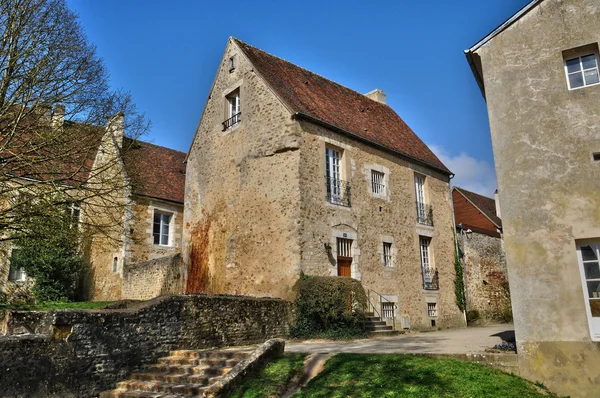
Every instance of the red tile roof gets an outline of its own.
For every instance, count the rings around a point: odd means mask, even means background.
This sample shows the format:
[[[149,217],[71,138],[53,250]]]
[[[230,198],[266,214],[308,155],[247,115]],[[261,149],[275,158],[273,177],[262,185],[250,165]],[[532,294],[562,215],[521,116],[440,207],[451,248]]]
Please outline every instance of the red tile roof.
[[[317,119],[325,124],[342,130],[378,146],[382,146],[400,155],[426,164],[451,175],[449,170],[398,115],[391,107],[371,99],[357,92],[238,40],[233,39],[252,63],[256,70],[286,105],[291,112]]]
[[[496,215],[496,207],[495,200],[491,198],[469,191],[459,187],[454,187],[454,189],[461,193],[468,200],[475,206],[498,227],[502,227],[502,222],[500,218]],[[461,221],[456,220],[458,224]]]
[[[180,203],[184,203],[185,179],[185,153],[168,148],[140,141],[133,141],[125,137],[124,146],[128,145],[128,149],[124,153],[124,162],[132,183],[132,192],[136,194]]]

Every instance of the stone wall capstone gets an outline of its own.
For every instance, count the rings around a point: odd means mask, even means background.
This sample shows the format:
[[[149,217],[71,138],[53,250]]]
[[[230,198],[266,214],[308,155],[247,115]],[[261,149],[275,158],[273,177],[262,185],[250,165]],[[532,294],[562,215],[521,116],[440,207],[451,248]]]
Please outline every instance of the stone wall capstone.
[[[30,328],[44,333],[25,335],[0,337],[0,389],[2,397],[95,397],[102,391],[114,388],[117,382],[128,378],[132,372],[140,370],[142,366],[154,363],[173,349],[199,349],[260,343],[272,338],[287,336],[292,315],[291,303],[278,299],[220,295],[190,295],[186,296],[165,296],[143,303],[133,303],[130,308],[118,310],[56,310],[38,318],[46,323],[46,327],[30,324]]]

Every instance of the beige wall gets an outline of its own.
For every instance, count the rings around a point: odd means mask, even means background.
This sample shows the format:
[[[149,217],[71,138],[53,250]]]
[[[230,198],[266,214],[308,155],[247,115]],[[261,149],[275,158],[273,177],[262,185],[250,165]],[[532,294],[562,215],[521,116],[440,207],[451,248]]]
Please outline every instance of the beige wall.
[[[546,0],[476,52],[481,57],[499,188],[510,284],[521,373],[533,379],[540,380],[558,393],[589,397],[597,396],[600,379],[600,344],[591,342],[580,273],[576,253],[576,239],[600,238],[600,164],[592,160],[592,152],[600,150],[600,111],[600,85],[569,91],[564,70],[563,51],[600,41],[600,6],[596,0]]]
[[[203,291],[291,298],[291,288],[303,270],[306,274],[331,275],[337,269],[324,250],[324,243],[329,242],[335,248],[335,233],[355,236],[353,276],[362,280],[365,286],[387,296],[398,296],[400,306],[399,315],[409,315],[412,328],[429,328],[431,324],[427,314],[426,300],[438,302],[437,326],[464,326],[464,319],[455,305],[454,286],[452,219],[447,178],[316,126],[294,121],[290,113],[256,74],[241,52],[229,43],[221,63],[188,158],[186,174],[186,200],[184,213],[183,258],[189,270],[194,262],[200,266],[190,278],[199,281]],[[427,175],[427,190],[436,223],[434,228],[423,228],[423,234],[433,235],[432,250],[440,275],[440,293],[423,291],[416,217],[413,168]],[[346,149],[343,160],[345,177],[352,183],[352,208],[345,208],[327,203],[325,179],[325,141]],[[370,169],[368,165],[389,169],[391,192],[389,200],[373,198],[369,192]],[[221,123],[229,116],[225,114],[225,95],[240,87],[242,121],[231,130],[223,133]],[[380,248],[384,236],[393,238],[397,252],[395,269],[385,271]],[[237,54],[237,69],[230,74],[227,60],[231,54]]]
[[[187,163],[183,242],[184,260],[188,266],[197,264],[195,279],[203,291],[264,296],[287,297],[291,294],[291,288],[299,274],[300,251],[297,238],[299,213],[298,142],[299,129],[286,110],[252,69],[241,52],[230,44],[227,48],[217,74],[211,94],[207,102]],[[241,97],[241,122],[231,130],[223,132],[222,123],[227,117],[224,97],[239,86]],[[237,54],[237,69],[230,74],[227,61],[231,54]],[[196,254],[190,263],[191,247]]]
[[[335,260],[336,236],[343,237],[343,233],[353,240],[353,277],[361,280],[366,290],[373,290],[389,299],[397,299],[398,307],[397,316],[408,316],[412,328],[422,329],[431,328],[431,319],[436,320],[436,327],[449,327],[464,326],[464,318],[455,303],[454,286],[455,275],[453,266],[454,250],[452,215],[450,206],[448,177],[398,158],[315,125],[302,122],[302,139],[300,169],[301,193],[301,223],[300,240],[303,271],[308,274],[327,275],[337,275],[337,268]],[[330,204],[327,200],[325,154],[326,145],[343,150],[342,161],[342,178],[351,184],[351,208]],[[432,237],[431,244],[432,264],[439,270],[440,291],[427,291],[423,289],[419,241],[419,235]],[[427,202],[432,205],[434,224],[432,228],[417,224],[414,176],[415,172],[425,176]],[[371,169],[386,172],[388,195],[382,199],[371,194]],[[393,267],[384,267],[382,254],[384,241],[393,243]],[[438,317],[430,318],[427,312],[427,302],[437,302]],[[324,249],[325,242],[332,244],[333,255],[328,255]],[[370,298],[376,306],[380,298],[373,293]]]

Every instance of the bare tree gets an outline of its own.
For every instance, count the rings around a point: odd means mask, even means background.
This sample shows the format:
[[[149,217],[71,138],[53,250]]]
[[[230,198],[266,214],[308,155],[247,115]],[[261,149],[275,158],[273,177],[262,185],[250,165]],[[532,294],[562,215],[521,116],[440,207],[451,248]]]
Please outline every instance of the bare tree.
[[[120,234],[108,233],[108,229],[123,228],[130,187],[127,174],[136,170],[124,170],[122,159],[136,140],[129,139],[121,140],[120,134],[125,130],[127,137],[135,139],[148,130],[149,123],[143,114],[138,113],[129,92],[110,90],[108,82],[108,74],[94,46],[88,42],[75,13],[66,6],[64,0],[0,0],[0,202],[0,240],[16,239],[20,236],[36,232],[29,226],[33,211],[43,212],[34,216],[43,216],[44,209],[71,208],[72,213],[88,213],[80,218],[86,223],[87,231],[101,232],[114,237]],[[115,131],[114,140],[106,132]],[[31,206],[32,201],[47,206]],[[89,204],[77,208],[76,203]]]

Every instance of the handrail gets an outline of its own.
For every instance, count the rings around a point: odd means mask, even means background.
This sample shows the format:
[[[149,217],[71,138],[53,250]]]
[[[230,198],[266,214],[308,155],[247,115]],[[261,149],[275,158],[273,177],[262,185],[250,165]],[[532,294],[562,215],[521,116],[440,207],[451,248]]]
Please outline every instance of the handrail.
[[[373,310],[374,314],[377,313],[378,316],[381,320],[381,315],[380,313],[372,303],[369,296],[371,295],[367,294],[367,300],[370,306]]]
[[[393,328],[395,331],[395,318],[396,318],[395,314],[395,310],[399,308],[398,307],[397,304],[388,299],[381,294],[371,289],[369,289],[367,294],[367,298],[369,302],[369,303],[373,308],[375,311],[375,307],[371,302],[370,297],[370,293],[372,292],[379,296],[380,300],[379,302],[381,303],[381,299],[382,299],[389,303],[392,303],[393,305],[394,310],[392,316]],[[381,315],[378,311],[380,319],[384,319],[381,316]]]

